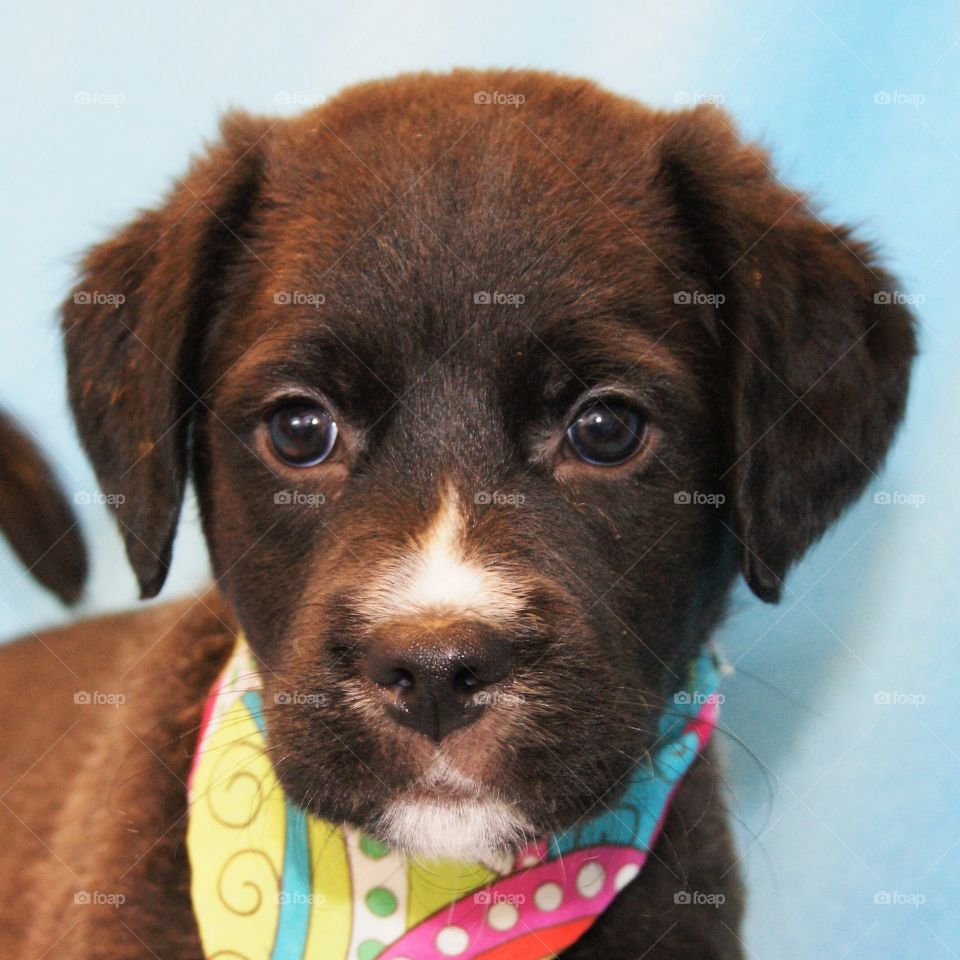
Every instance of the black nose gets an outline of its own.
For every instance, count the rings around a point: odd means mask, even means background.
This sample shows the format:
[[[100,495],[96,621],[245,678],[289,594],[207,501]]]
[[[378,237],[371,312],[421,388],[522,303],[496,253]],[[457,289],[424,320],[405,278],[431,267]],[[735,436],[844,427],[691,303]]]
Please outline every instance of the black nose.
[[[470,621],[418,620],[407,623],[388,624],[378,629],[370,644],[367,655],[367,676],[383,690],[388,702],[387,711],[398,721],[439,743],[449,733],[474,721],[484,710],[490,699],[488,687],[503,681],[510,673],[510,644],[488,625]]]

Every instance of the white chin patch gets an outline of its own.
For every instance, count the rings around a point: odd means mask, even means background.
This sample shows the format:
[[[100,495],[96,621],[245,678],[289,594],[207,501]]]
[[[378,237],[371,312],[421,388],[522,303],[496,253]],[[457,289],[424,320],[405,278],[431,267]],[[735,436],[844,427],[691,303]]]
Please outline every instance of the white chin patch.
[[[392,803],[382,817],[381,834],[391,846],[411,856],[423,859],[445,859],[472,862],[494,860],[506,850],[519,848],[531,838],[531,825],[508,804],[494,800],[470,800],[461,801],[402,800]]]

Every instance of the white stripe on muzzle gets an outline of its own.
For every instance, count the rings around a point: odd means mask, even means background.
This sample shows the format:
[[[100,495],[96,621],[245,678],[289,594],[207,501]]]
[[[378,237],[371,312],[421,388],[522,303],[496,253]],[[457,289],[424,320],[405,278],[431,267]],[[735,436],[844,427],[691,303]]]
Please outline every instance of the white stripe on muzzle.
[[[455,490],[448,487],[439,509],[427,531],[417,539],[414,548],[386,566],[363,593],[359,601],[359,608],[366,617],[377,624],[412,616],[472,617],[501,625],[518,614],[524,604],[525,594],[516,577],[501,565],[468,555],[464,546],[464,520]]]

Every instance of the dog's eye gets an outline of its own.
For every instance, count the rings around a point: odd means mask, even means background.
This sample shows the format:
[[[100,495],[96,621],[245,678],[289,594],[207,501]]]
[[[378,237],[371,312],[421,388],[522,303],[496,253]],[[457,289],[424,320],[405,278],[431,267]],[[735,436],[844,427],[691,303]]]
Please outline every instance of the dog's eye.
[[[587,463],[598,466],[614,466],[626,462],[641,448],[646,431],[646,419],[640,411],[625,403],[613,401],[596,401],[583,408],[566,431],[566,437],[570,447],[577,457]]]
[[[335,447],[338,434],[337,424],[326,410],[319,406],[306,403],[284,405],[269,417],[268,425],[270,442],[275,453],[284,462],[295,467],[306,467],[315,465],[327,459]]]

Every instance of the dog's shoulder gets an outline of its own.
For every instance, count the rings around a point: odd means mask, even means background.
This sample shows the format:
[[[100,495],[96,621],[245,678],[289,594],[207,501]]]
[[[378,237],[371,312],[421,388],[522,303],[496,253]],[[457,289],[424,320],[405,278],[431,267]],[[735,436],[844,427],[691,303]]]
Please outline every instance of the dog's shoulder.
[[[27,634],[0,646],[0,718],[6,710],[17,714],[21,723],[30,716],[29,704],[41,692],[45,719],[53,713],[76,714],[76,708],[88,706],[121,706],[142,681],[149,664],[159,660],[164,673],[173,673],[189,684],[193,665],[203,673],[203,663],[211,657],[221,663],[233,642],[236,627],[219,596],[212,591],[195,597],[85,619],[62,627]]]
[[[0,874],[22,877],[20,906],[9,916],[0,908],[0,956],[20,956],[55,939],[62,929],[64,903],[78,919],[116,918],[110,902],[97,903],[93,894],[125,899],[129,924],[137,918],[134,896],[147,891],[174,910],[185,902],[180,875],[153,877],[155,864],[183,864],[175,852],[181,845],[187,778],[204,699],[234,644],[235,628],[217,596],[209,595],[96,618],[17,640],[0,649],[0,795]],[[64,956],[101,956],[84,938],[95,928],[83,924]]]

